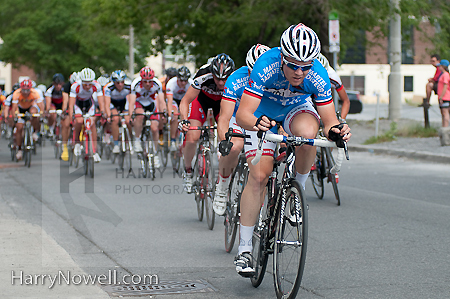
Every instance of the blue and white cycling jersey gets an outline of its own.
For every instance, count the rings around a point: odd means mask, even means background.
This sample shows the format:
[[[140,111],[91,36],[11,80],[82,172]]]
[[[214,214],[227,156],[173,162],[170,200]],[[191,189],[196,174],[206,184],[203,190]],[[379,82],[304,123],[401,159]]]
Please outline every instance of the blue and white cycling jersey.
[[[279,46],[266,52],[256,61],[247,86],[245,88],[244,93],[261,99],[261,103],[254,115],[258,117],[264,114],[278,121],[283,121],[288,112],[295,107],[306,103],[311,100],[311,95],[315,95],[315,102],[317,106],[327,105],[333,103],[332,98],[330,81],[326,70],[317,59],[300,86],[296,87],[292,86],[285,77],[281,67],[281,50]]]
[[[235,103],[235,108],[233,114],[234,118],[236,116],[236,112],[239,106],[240,100],[245,88],[248,84],[249,78],[249,70],[247,66],[243,66],[232,73],[227,79],[223,92],[222,99],[230,101]]]

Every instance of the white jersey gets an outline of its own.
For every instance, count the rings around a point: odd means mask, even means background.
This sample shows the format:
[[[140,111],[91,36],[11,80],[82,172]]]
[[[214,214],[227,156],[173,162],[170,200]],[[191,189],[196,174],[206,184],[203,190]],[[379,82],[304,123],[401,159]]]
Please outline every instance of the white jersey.
[[[71,85],[70,96],[76,98],[76,100],[80,101],[84,101],[88,100],[92,98],[97,102],[97,97],[99,96],[103,96],[103,93],[100,85],[98,82],[94,81],[89,90],[84,90],[81,82],[76,82]]]
[[[153,83],[152,87],[148,90],[143,87],[141,82],[141,78],[139,77],[134,80],[131,86],[131,94],[135,94],[136,96],[136,101],[141,103],[144,106],[148,106],[152,104],[150,103],[155,103],[156,106],[156,98],[159,93],[163,94],[161,82],[158,79],[154,78],[152,79]]]
[[[9,106],[10,108],[12,100],[13,96],[13,93],[11,93],[11,94],[7,96],[4,102],[4,106]]]
[[[117,101],[121,100],[125,100],[127,95],[131,94],[131,87],[129,84],[125,84],[122,90],[123,91],[118,91],[114,84],[114,82],[109,82],[104,88],[104,93],[105,97],[110,97],[112,101],[116,100]]]
[[[328,74],[330,81],[332,87],[336,89],[336,91],[338,91],[342,89],[343,85],[341,80],[339,76],[334,69],[330,66],[327,69]]]
[[[185,87],[181,88],[182,87],[179,87],[177,83],[178,79],[177,77],[173,77],[167,82],[166,87],[166,95],[172,95],[174,100],[181,101],[181,100],[187,91],[190,85],[192,84],[193,80],[189,78],[187,83]]]

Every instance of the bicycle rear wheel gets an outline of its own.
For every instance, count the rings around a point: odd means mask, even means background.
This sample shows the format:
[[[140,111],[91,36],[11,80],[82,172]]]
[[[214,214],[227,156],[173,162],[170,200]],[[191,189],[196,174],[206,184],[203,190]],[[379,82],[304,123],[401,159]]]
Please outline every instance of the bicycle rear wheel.
[[[327,161],[327,165],[328,181],[331,181],[336,200],[337,200],[337,205],[340,206],[340,197],[337,183],[335,175],[330,172],[331,168],[335,165],[335,162],[331,152],[330,148],[325,148],[326,157]]]
[[[238,225],[239,201],[238,196],[236,192],[238,188],[240,174],[238,168],[235,168],[231,177],[229,190],[228,194],[229,200],[227,203],[224,220],[225,232],[225,249],[228,254],[232,251],[234,245],[237,232]]]
[[[262,283],[266,270],[268,259],[268,248],[269,244],[268,240],[269,236],[268,225],[268,205],[270,193],[268,185],[267,184],[265,192],[265,198],[264,203],[260,211],[259,216],[255,225],[253,233],[252,242],[253,246],[252,251],[253,263],[253,267],[255,271],[255,275],[250,278],[252,285],[256,288]]]
[[[202,157],[201,150],[197,150],[197,156],[196,161],[194,165],[194,172],[193,176],[194,180],[192,188],[195,196],[195,199],[197,207],[197,213],[199,221],[203,221],[204,205],[204,193],[203,195],[201,191],[203,176],[202,178],[203,168],[203,161]]]
[[[323,158],[324,156],[323,149],[319,149],[316,154],[315,162],[314,166],[315,166],[313,170],[311,170],[310,175],[313,187],[314,190],[319,199],[322,199],[324,195],[324,186],[322,172],[323,174],[323,163],[324,159]]]
[[[301,283],[306,258],[307,240],[307,209],[303,190],[296,180],[291,180],[286,190],[286,205],[283,213],[281,212],[275,236],[274,251],[273,270],[275,290],[278,298],[295,298]],[[283,211],[283,206],[280,210]]]
[[[95,163],[93,157],[93,148],[94,148],[93,144],[93,140],[91,138],[89,143],[90,145],[89,152],[88,161],[89,174],[91,178],[94,178],[94,165]]]
[[[215,180],[213,162],[211,158],[211,152],[205,152],[204,161],[205,172],[205,176],[203,180],[203,187],[205,196],[204,196],[206,219],[207,219],[208,229],[213,230],[215,222],[215,213],[213,209],[214,190]]]

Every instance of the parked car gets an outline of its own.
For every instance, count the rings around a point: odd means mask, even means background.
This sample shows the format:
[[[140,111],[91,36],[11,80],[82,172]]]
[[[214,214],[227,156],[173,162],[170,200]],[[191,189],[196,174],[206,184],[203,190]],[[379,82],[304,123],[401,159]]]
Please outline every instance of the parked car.
[[[349,114],[354,114],[361,113],[363,108],[363,105],[360,99],[360,93],[361,92],[357,91],[346,90],[348,96],[350,101],[350,105]],[[342,105],[342,101],[340,98],[339,100],[339,107],[340,109]]]

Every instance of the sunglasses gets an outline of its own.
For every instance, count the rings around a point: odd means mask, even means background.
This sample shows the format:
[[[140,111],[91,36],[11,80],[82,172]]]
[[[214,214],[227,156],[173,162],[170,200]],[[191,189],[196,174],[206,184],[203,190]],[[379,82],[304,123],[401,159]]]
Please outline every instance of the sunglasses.
[[[154,81],[151,80],[142,80],[143,83],[150,83]]]
[[[287,61],[284,56],[282,59],[284,64],[293,70],[296,71],[299,69],[300,69],[304,72],[309,70],[313,67],[313,63],[306,65],[300,65]]]
[[[85,85],[91,85],[94,83],[92,81],[88,82],[84,81],[82,81],[82,84]]]

